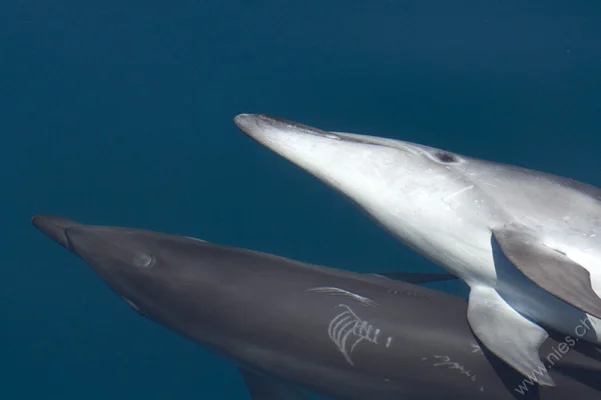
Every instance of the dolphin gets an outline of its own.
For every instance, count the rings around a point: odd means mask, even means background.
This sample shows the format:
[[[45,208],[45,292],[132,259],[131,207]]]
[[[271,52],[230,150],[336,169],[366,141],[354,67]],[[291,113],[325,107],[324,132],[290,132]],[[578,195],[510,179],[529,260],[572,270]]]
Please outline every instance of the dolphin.
[[[577,334],[579,338],[598,345],[601,339],[601,190],[587,184],[537,171],[474,158],[414,143],[364,135],[326,131],[279,118],[258,114],[241,114],[235,117],[235,123],[248,136],[312,174],[349,198],[403,243],[466,282],[470,288],[467,316],[471,327],[481,342],[495,354],[526,376],[534,370],[544,370],[537,350],[548,336],[547,326],[565,334]],[[551,376],[545,372],[538,381],[543,385],[554,386]],[[584,321],[587,329],[573,332]]]
[[[269,254],[215,244],[193,238],[124,227],[92,226],[52,215],[35,215],[32,221],[34,226],[87,263],[112,291],[137,313],[235,362],[254,400],[302,400],[309,393],[341,400],[443,399],[517,399],[562,400],[566,398],[595,399],[601,395],[601,357],[594,359],[586,355],[590,351],[572,337],[548,338],[540,349],[558,386],[551,389],[537,385],[535,376],[526,379],[479,344],[464,317],[467,305],[465,299],[399,280],[427,283],[456,278],[445,274],[395,274],[397,280],[378,274],[363,274],[304,263]]]

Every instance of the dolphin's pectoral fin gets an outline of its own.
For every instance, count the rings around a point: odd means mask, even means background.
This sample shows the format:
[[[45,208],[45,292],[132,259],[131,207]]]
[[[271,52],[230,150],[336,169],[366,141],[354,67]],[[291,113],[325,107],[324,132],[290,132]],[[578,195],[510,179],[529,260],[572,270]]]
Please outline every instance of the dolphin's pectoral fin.
[[[393,280],[397,280],[409,283],[417,284],[422,283],[426,283],[439,282],[453,280],[458,279],[458,277],[452,274],[438,273],[421,273],[399,272],[390,272],[386,273],[379,273],[374,275],[385,277]]]
[[[513,228],[506,227],[498,230],[493,230],[493,236],[506,258],[522,273],[529,279],[552,295],[583,311],[601,319],[601,299],[593,290],[589,271],[579,264],[575,263],[562,253],[547,246],[526,231]]]
[[[302,391],[283,382],[256,373],[240,366],[239,371],[249,391],[252,400],[309,400],[302,392]]]
[[[468,321],[474,333],[483,344],[494,354],[523,375],[538,382],[539,385],[552,387],[556,385],[539,357],[538,349],[549,335],[543,328],[524,317],[508,305],[494,289],[489,287],[473,287],[470,293],[468,307]]]

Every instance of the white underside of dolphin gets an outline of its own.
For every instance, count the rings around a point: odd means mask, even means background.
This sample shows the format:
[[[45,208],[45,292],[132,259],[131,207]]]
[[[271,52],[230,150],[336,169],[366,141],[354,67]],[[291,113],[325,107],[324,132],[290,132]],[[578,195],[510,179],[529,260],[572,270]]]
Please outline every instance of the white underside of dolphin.
[[[325,131],[288,121],[263,115],[241,114],[234,119],[239,128],[254,139],[322,180],[351,199],[403,243],[463,279],[471,287],[467,319],[474,332],[487,348],[523,374],[547,386],[555,386],[538,352],[539,345],[548,337],[546,327],[595,344],[601,342],[601,190],[586,184],[540,172],[471,158],[426,146],[384,138]]]

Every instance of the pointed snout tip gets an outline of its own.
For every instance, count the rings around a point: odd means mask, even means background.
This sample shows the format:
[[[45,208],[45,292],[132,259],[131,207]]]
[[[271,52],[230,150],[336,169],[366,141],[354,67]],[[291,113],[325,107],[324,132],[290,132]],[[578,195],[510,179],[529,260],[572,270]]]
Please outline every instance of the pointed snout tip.
[[[250,118],[252,118],[253,114],[245,113],[240,113],[234,117],[234,121],[236,125],[241,126],[239,125],[244,124],[244,122]]]
[[[267,125],[284,126],[294,126],[299,124],[281,117],[274,116],[265,114],[260,114],[242,113],[235,116],[234,119],[235,124],[242,130],[246,129],[252,126],[259,126],[263,124]]]
[[[265,131],[265,128],[269,126],[270,118],[262,114],[258,114],[242,113],[234,116],[234,121],[239,130],[243,132],[247,136],[252,139],[260,142],[262,135]]]
[[[46,214],[36,214],[31,219],[32,225],[58,243],[62,246],[68,249],[69,248],[66,230],[72,227],[83,225],[67,218]]]
[[[251,134],[258,125],[260,119],[265,117],[261,114],[240,113],[234,117],[234,122],[239,129],[243,132],[247,134]]]

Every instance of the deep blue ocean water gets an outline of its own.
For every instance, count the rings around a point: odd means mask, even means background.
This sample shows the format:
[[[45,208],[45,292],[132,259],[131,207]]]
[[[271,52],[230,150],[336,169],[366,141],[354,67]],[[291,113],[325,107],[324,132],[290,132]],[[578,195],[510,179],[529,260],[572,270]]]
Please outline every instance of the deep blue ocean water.
[[[365,272],[438,269],[392,239],[340,195],[238,132],[231,119],[240,112],[268,113],[325,129],[400,138],[482,158],[517,164],[570,177],[601,186],[601,7],[593,2],[535,2],[501,1],[476,2],[347,0],[289,2],[269,1],[182,1],[175,2],[108,0],[101,2],[4,0],[0,5],[0,277],[0,399],[246,399],[248,395],[232,364],[134,314],[84,264],[34,229],[29,222],[34,213],[54,213],[87,223],[122,225],[195,236],[210,241],[270,252],[310,262]]]

